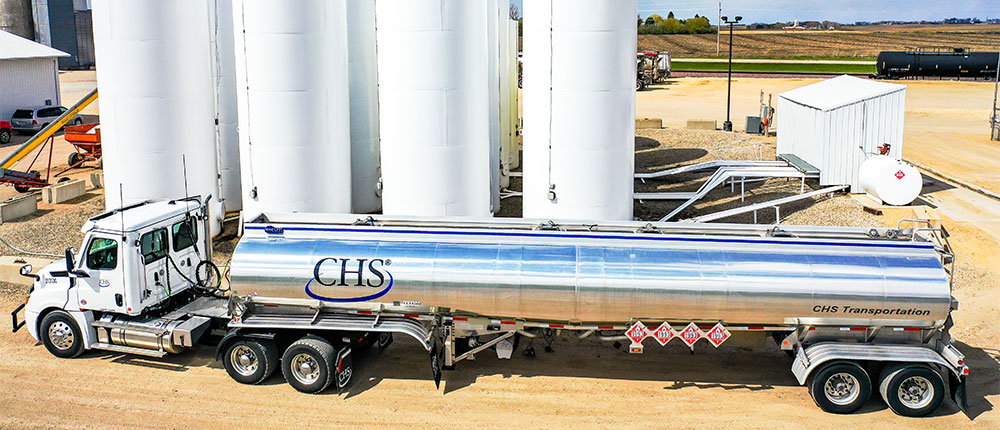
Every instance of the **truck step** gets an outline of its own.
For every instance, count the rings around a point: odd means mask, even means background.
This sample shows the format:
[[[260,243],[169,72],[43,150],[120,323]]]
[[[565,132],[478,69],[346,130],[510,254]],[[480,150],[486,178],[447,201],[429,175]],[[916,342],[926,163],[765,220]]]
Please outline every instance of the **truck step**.
[[[162,358],[168,354],[164,351],[154,350],[104,343],[97,343],[92,346],[92,349],[97,349],[146,356],[158,358]]]

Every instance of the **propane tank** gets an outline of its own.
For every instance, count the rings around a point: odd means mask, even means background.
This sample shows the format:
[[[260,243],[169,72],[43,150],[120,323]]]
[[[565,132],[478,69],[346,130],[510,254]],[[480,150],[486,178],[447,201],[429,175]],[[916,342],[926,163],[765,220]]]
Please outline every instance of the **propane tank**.
[[[918,170],[911,165],[904,162],[885,155],[876,155],[865,160],[860,169],[859,174],[860,185],[865,192],[886,204],[897,206],[907,205],[914,201],[922,190],[922,177]]]

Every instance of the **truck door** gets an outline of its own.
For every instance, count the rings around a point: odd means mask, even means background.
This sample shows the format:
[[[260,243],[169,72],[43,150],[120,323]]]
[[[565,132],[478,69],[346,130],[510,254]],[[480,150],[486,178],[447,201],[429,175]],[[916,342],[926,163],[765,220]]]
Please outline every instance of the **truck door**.
[[[199,238],[198,224],[195,219],[189,217],[172,225],[170,230],[171,238],[171,249],[170,256],[174,262],[168,266],[172,271],[170,280],[173,291],[179,291],[191,285],[187,280],[196,281],[196,268],[201,260],[200,255],[203,250],[199,250],[198,236]]]
[[[143,308],[157,304],[174,294],[169,287],[167,276],[168,236],[167,228],[159,228],[140,235],[140,251],[142,262],[144,266],[144,279],[145,283],[139,302]]]
[[[123,284],[122,267],[122,249],[117,238],[110,236],[95,235],[90,238],[83,253],[82,261],[77,265],[88,273],[89,277],[76,279],[77,289],[80,308],[113,312],[123,312],[125,305],[125,288]]]

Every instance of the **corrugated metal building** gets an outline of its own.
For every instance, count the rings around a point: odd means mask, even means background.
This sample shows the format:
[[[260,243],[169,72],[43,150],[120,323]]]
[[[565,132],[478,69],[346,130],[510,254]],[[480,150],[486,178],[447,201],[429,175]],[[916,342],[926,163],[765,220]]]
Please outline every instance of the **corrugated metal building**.
[[[851,192],[861,192],[858,175],[861,164],[870,156],[879,153],[879,147],[888,143],[890,148],[887,155],[899,160],[902,153],[904,113],[906,86],[852,77],[844,75],[779,94],[776,112],[777,138],[777,151],[779,155],[792,154],[820,170],[820,185],[851,185]]]
[[[0,30],[0,119],[9,120],[14,111],[19,108],[50,105],[57,106],[61,104],[57,62],[57,58],[68,56],[68,54],[9,33]]]
[[[88,68],[94,65],[93,26],[90,0],[31,0],[35,27],[35,40],[43,44],[66,52],[70,56],[59,58],[59,66],[64,69]]]

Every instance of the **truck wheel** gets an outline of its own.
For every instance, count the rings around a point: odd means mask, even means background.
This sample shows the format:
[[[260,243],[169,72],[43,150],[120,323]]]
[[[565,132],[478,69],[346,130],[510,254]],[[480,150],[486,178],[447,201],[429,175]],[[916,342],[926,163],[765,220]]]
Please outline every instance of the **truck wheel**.
[[[40,327],[39,334],[47,350],[54,355],[61,358],[73,358],[79,356],[83,351],[83,340],[81,332],[74,319],[67,312],[60,310],[49,312],[42,320]]]
[[[288,383],[298,391],[306,393],[320,393],[329,386],[333,380],[332,376],[335,372],[335,362],[336,356],[334,348],[330,343],[321,338],[313,336],[307,336],[291,344],[283,354],[281,366],[283,375]]]
[[[229,375],[239,383],[253,385],[261,383],[271,375],[278,366],[277,348],[273,341],[262,339],[241,339],[232,343],[228,348],[224,356],[224,365]]]
[[[879,386],[881,395],[892,411],[901,416],[914,417],[924,416],[938,408],[944,397],[944,381],[939,373],[923,365],[897,365],[887,367],[882,373]]]
[[[826,412],[842,414],[854,412],[867,402],[871,393],[871,381],[866,371],[858,363],[841,361],[827,364],[816,370],[810,378],[809,385],[810,394],[817,405]]]
[[[0,144],[5,144],[10,142],[11,136],[11,131],[7,129],[0,129]]]

